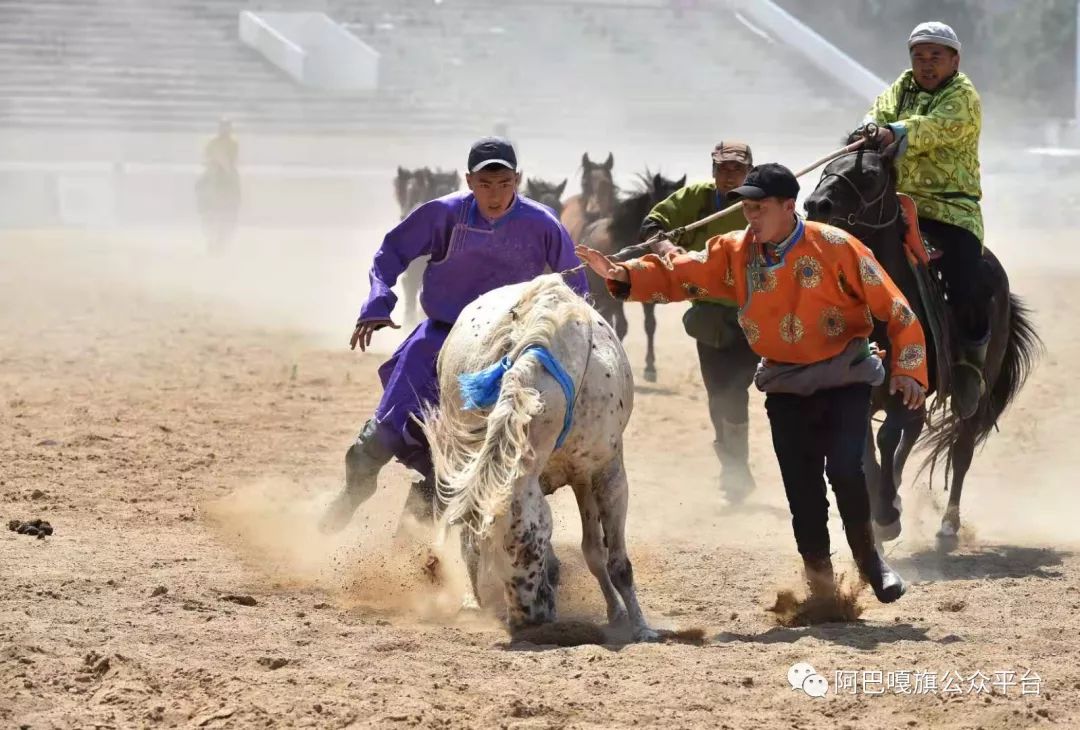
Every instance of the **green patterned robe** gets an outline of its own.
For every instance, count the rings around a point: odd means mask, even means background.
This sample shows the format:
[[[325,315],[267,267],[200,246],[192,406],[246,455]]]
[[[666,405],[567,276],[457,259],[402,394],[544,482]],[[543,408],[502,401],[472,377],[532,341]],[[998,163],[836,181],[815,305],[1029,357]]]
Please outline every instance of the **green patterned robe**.
[[[672,194],[653,208],[645,220],[641,232],[643,238],[690,224],[728,205],[728,201],[719,199],[714,180],[689,184]],[[691,306],[683,316],[684,329],[691,337],[716,349],[723,349],[740,340],[745,343],[745,336],[738,322],[738,305],[733,299],[701,297],[691,301]],[[747,226],[747,220],[740,209],[716,220],[703,227],[684,235],[675,243],[688,251],[706,251],[708,239],[721,234],[741,230]]]
[[[914,80],[912,71],[908,70],[888,89],[877,98],[866,119],[890,127],[901,141],[901,153],[897,160],[898,190],[911,196],[917,203],[920,216],[965,228],[983,240],[984,232],[980,201],[982,195],[978,146],[982,117],[980,97],[966,74],[958,73],[943,86],[932,92],[921,89]]]

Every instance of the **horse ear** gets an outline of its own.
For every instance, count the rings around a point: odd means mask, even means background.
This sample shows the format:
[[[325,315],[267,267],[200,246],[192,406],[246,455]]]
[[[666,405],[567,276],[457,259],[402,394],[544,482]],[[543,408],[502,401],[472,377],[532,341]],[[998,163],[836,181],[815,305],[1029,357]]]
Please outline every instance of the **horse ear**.
[[[399,165],[397,168],[397,177],[400,179],[405,179],[409,177],[410,173],[406,169]]]
[[[614,161],[613,153],[609,152],[609,155],[603,166],[606,170],[610,172],[612,170]]]
[[[591,163],[587,152],[584,152],[582,159],[582,167],[587,170],[591,165]]]
[[[568,179],[564,179],[561,184],[557,186],[556,191],[557,196],[561,198],[565,190],[568,183]]]
[[[685,173],[676,183],[676,187],[681,189],[681,188],[685,187],[687,179],[687,175]]]
[[[880,151],[881,156],[885,159],[891,161],[895,159],[901,143],[901,139],[897,139]]]

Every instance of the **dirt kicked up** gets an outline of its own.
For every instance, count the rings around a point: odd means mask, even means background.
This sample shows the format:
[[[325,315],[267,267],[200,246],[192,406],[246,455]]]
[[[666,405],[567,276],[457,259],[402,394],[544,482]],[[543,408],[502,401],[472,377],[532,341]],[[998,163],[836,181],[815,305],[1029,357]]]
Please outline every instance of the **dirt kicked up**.
[[[691,343],[681,330],[678,307],[660,308],[659,383],[641,384],[626,439],[630,481],[629,544],[641,600],[651,622],[682,640],[650,645],[602,644],[603,601],[580,556],[577,510],[568,491],[552,497],[564,581],[559,600],[565,630],[512,643],[495,616],[457,614],[461,577],[449,555],[437,582],[424,570],[428,547],[407,530],[395,537],[409,475],[397,466],[385,471],[378,492],[341,536],[322,537],[313,524],[342,477],[344,449],[380,395],[375,369],[395,342],[381,341],[382,353],[359,355],[344,347],[361,296],[368,252],[280,241],[272,257],[256,255],[272,244],[250,231],[223,258],[205,259],[194,242],[152,234],[106,237],[51,232],[0,237],[0,523],[47,521],[51,536],[0,530],[0,725],[7,727],[462,727],[970,728],[1074,727],[1080,724],[1080,562],[1075,531],[1078,406],[1073,365],[1080,352],[1076,274],[1059,270],[1012,270],[1013,287],[1030,302],[1050,351],[975,463],[964,495],[962,543],[950,554],[938,550],[933,537],[945,495],[912,469],[905,478],[905,532],[888,557],[914,586],[899,603],[884,607],[863,591],[851,622],[787,628],[772,611],[779,591],[799,589],[799,563],[759,396],[752,394],[752,460],[759,487],[742,509],[728,509],[718,491],[707,416]],[[643,362],[639,309],[631,308],[630,358],[637,368]],[[831,528],[840,569],[854,574],[837,518]]]

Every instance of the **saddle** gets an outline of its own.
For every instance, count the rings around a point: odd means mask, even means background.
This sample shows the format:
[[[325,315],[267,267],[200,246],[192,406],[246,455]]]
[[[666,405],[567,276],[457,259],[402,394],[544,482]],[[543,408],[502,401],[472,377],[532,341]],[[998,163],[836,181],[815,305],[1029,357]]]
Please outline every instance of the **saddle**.
[[[916,202],[906,194],[896,193],[907,226],[903,244],[906,257],[915,277],[923,310],[926,314],[924,328],[926,337],[933,341],[936,358],[931,369],[935,377],[931,388],[939,393],[948,393],[951,367],[953,363],[951,313],[945,299],[942,282],[934,264],[942,255],[942,251],[932,248],[923,237],[919,228]]]
[[[943,252],[932,247],[923,237],[919,228],[917,206],[916,202],[909,196],[903,193],[897,193],[901,209],[907,224],[904,242],[905,252],[909,261],[912,265],[919,264],[930,266],[932,262],[940,258]]]

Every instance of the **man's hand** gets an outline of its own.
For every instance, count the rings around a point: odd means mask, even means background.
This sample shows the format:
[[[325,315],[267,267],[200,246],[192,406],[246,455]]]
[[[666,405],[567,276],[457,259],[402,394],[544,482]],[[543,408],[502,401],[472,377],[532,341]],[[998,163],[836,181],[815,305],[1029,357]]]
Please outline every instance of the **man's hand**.
[[[358,344],[362,352],[366,350],[370,345],[373,335],[375,331],[384,327],[390,327],[397,330],[401,327],[388,318],[386,319],[367,320],[358,322],[354,330],[350,339],[350,349],[355,350]]]
[[[925,402],[926,396],[925,388],[917,381],[909,376],[903,375],[894,375],[890,380],[890,386],[889,390],[890,394],[901,393],[903,402],[905,406],[912,410],[916,410],[922,407]]]
[[[624,282],[629,282],[629,276],[626,270],[601,252],[578,244],[575,248],[575,254],[598,275],[606,279]]]
[[[892,129],[887,126],[879,126],[875,139],[880,149],[883,149],[895,141],[895,135]]]

